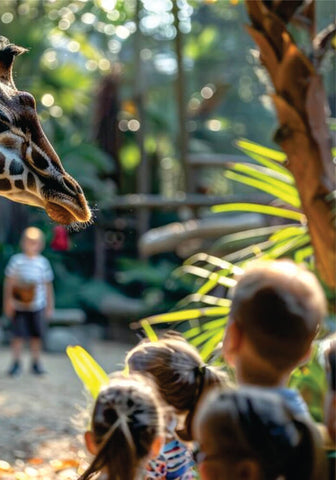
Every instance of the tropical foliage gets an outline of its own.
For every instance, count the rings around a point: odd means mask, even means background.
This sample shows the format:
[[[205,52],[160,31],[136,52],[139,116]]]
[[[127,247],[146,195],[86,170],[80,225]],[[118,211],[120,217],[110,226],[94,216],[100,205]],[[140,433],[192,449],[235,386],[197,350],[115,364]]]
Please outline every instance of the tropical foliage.
[[[221,243],[222,250],[227,245],[234,249],[235,240],[239,245],[242,234],[249,245],[234,251],[222,258],[207,254],[197,254],[188,259],[174,273],[176,277],[188,275],[194,277],[195,291],[180,301],[174,311],[145,318],[139,323],[151,340],[156,338],[155,327],[159,325],[168,328],[180,328],[190,342],[199,349],[205,361],[220,361],[220,345],[228,319],[230,308],[230,290],[236,283],[235,277],[242,272],[246,263],[254,259],[265,260],[277,259],[283,257],[291,258],[298,263],[305,263],[310,269],[314,269],[313,252],[304,215],[300,209],[300,201],[292,176],[283,165],[286,160],[284,153],[241,139],[237,144],[255,163],[228,165],[225,175],[229,179],[249,185],[270,195],[270,201],[268,205],[252,204],[239,204],[219,205],[212,208],[214,212],[246,211],[271,216],[279,222],[274,226],[274,232],[269,235],[270,227],[255,229],[225,239]],[[315,419],[321,420],[323,416],[323,400],[326,387],[325,371],[316,352],[311,361],[306,365],[293,373],[291,384],[300,389],[307,400]],[[334,306],[334,292],[325,289]]]

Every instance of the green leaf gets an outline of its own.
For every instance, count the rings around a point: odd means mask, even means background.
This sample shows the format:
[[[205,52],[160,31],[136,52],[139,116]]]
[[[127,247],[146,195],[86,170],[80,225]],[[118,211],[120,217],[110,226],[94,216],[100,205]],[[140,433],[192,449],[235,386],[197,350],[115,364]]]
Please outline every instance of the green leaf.
[[[199,347],[207,341],[212,338],[214,334],[212,330],[208,330],[208,331],[203,332],[193,339],[191,343],[196,347]]]
[[[210,291],[217,286],[217,280],[215,279],[211,279],[206,282],[198,289],[197,293],[202,296],[207,294]]]
[[[300,249],[296,252],[295,251],[294,258],[296,263],[303,263],[305,260],[313,255],[313,249],[311,245],[308,246]]]
[[[217,205],[212,207],[212,211],[217,212],[235,212],[239,211],[259,213],[266,215],[276,216],[290,219],[295,220],[301,223],[305,223],[306,219],[305,215],[303,213],[279,207],[275,207],[267,205],[263,205],[250,203],[231,203],[229,204],[221,205]]]
[[[204,345],[201,349],[200,351],[200,355],[201,355],[204,361],[207,361],[209,357],[213,354],[214,350],[218,345],[221,341],[223,337],[223,329],[220,330],[220,331],[214,334],[213,335]]]
[[[309,243],[310,239],[311,238],[306,234],[299,236],[286,240],[282,242],[278,242],[272,247],[263,254],[260,258],[263,259],[276,259],[285,255],[292,251]]]
[[[150,341],[157,341],[158,339],[158,338],[156,334],[150,325],[148,321],[149,320],[142,320],[141,323],[141,325],[145,332],[147,336]]]
[[[226,325],[228,317],[224,317],[219,319],[213,320],[208,321],[202,325],[203,330],[210,330],[214,331],[218,329],[218,328],[223,329],[224,326]],[[229,314],[229,310],[228,308],[228,312]]]
[[[227,168],[248,174],[257,178],[261,178],[268,182],[273,182],[283,188],[287,191],[292,191],[294,190],[297,194],[294,178],[288,178],[285,172],[280,172],[271,167],[267,167],[260,165],[256,165],[251,163],[231,162],[227,164]],[[273,181],[277,180],[277,182]]]
[[[262,166],[245,163],[232,163],[230,167],[231,170],[245,174],[248,177],[253,177],[260,181],[264,182],[265,184],[269,184],[276,188],[279,192],[278,195],[283,194],[293,197],[294,201],[300,206],[300,201],[298,193],[293,178],[288,178],[288,176],[273,169]]]
[[[213,265],[213,266],[221,268],[222,270],[226,270],[231,273],[237,275],[243,273],[243,270],[237,266],[223,259],[201,252],[193,255],[184,262],[184,265],[191,265],[197,262],[205,262],[209,265]]]
[[[255,188],[271,195],[282,200],[286,203],[296,208],[299,208],[301,204],[299,197],[296,190],[292,188],[292,192],[284,192],[285,188],[280,188],[279,182],[275,183],[275,181],[264,182],[262,177],[260,174],[260,180],[245,176],[232,171],[225,172],[225,177],[232,180],[242,183]]]
[[[219,284],[225,286],[229,288],[234,286],[237,282],[233,279],[225,276],[225,271],[212,272],[200,267],[189,265],[183,265],[180,269],[187,273],[207,279],[214,280]]]
[[[197,292],[198,293],[191,294],[182,299],[179,303],[178,301],[177,307],[180,308],[192,303],[204,303],[208,305],[213,305],[227,307],[225,306],[230,306],[231,302],[230,300],[224,298],[220,298],[209,295],[204,295]],[[217,281],[213,286],[214,288],[217,284]]]
[[[286,156],[283,152],[263,146],[254,142],[250,141],[246,139],[241,139],[236,142],[236,144],[238,147],[246,152],[251,153],[255,153],[261,156],[268,158],[277,162],[284,163],[286,160]]]
[[[155,324],[166,323],[170,323],[197,319],[204,317],[208,317],[219,316],[227,313],[227,307],[208,307],[210,308],[189,309],[175,312],[171,312],[163,314],[160,314],[145,318],[141,321],[147,320],[151,325]]]
[[[271,235],[269,239],[275,242],[294,237],[300,236],[307,233],[307,228],[304,226],[299,225],[301,226],[291,226],[284,228],[281,229]]]

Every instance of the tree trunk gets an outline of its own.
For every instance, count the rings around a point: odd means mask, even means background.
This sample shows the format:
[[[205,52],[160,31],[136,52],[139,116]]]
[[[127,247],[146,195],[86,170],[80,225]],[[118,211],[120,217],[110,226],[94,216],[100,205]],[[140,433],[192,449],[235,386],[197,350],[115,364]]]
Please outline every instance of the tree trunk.
[[[183,40],[179,25],[179,8],[177,0],[173,0],[172,12],[174,16],[174,25],[176,30],[175,45],[175,49],[177,65],[176,90],[176,101],[178,117],[178,136],[177,140],[178,148],[178,153],[180,156],[180,161],[184,178],[184,191],[188,193],[192,191],[190,170],[188,163],[188,138],[187,125],[186,102],[186,92],[185,77],[183,61]]]
[[[135,71],[136,75],[134,85],[134,98],[138,114],[138,119],[140,123],[140,127],[137,133],[137,141],[140,152],[140,163],[137,170],[137,193],[142,194],[146,194],[150,192],[151,174],[145,146],[146,124],[146,117],[144,93],[146,84],[145,81],[145,74],[141,57],[141,50],[143,47],[143,40],[140,28],[140,17],[142,5],[142,1],[136,0],[136,7],[135,21],[136,25],[136,32],[134,37],[135,67]],[[144,208],[137,211],[137,224],[138,222],[137,232],[139,236],[146,232],[148,230],[150,221],[150,213],[148,209]]]
[[[317,268],[322,279],[331,287],[336,285],[335,225],[332,213],[332,199],[335,188],[335,179],[331,153],[331,143],[326,121],[326,96],[321,78],[314,63],[297,47],[291,35],[286,28],[286,24],[301,8],[300,19],[304,16],[310,32],[314,32],[314,0],[308,4],[309,9],[301,11],[304,4],[303,0],[285,0],[274,2],[258,0],[245,0],[248,13],[252,23],[247,29],[259,48],[261,61],[267,70],[274,87],[273,99],[280,126],[275,134],[275,140],[287,155],[287,168],[293,174],[307,221],[315,256]]]

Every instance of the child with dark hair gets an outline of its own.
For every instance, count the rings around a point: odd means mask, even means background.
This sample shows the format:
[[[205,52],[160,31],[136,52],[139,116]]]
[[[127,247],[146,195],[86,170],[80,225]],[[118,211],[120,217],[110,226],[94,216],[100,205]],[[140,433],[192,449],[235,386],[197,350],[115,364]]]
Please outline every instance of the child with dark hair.
[[[272,389],[282,395],[295,413],[309,416],[307,408],[299,393],[286,387],[290,374],[294,368],[309,359],[312,343],[318,331],[326,311],[326,303],[323,291],[315,276],[310,272],[289,260],[259,262],[252,264],[238,280],[233,295],[229,321],[223,341],[223,355],[227,362],[236,369],[237,383]]]
[[[107,386],[102,388],[95,403],[91,423],[91,430],[85,433],[85,440],[87,448],[94,456],[93,460],[85,472],[81,475],[79,480],[88,480],[92,478],[103,478],[107,480],[135,480],[143,477],[143,469],[150,456],[157,456],[162,444],[162,419],[158,395],[154,384],[140,375],[134,375],[126,378],[121,375],[114,375]]]
[[[202,480],[216,480],[220,479],[245,480],[323,480],[327,478],[323,453],[319,436],[312,422],[295,416],[280,396],[268,391],[258,391],[243,387],[236,391],[214,391],[206,395],[195,415],[193,426],[194,435],[199,444],[199,450],[195,455],[195,459],[199,465],[199,470]]]
[[[131,372],[137,371],[149,374],[153,377],[163,401],[172,408],[172,414],[167,424],[165,436],[166,442],[161,453],[161,457],[152,463],[151,468],[149,468],[147,478],[160,476],[160,468],[165,470],[165,478],[172,480],[177,478],[185,480],[193,477],[193,461],[189,450],[179,439],[187,442],[192,440],[191,423],[196,408],[202,395],[212,387],[222,385],[226,385],[227,381],[226,375],[215,368],[205,365],[197,350],[192,346],[181,336],[174,332],[169,332],[157,341],[151,342],[144,340],[131,350],[126,357],[126,364]],[[182,428],[177,428],[180,420],[184,421]]]

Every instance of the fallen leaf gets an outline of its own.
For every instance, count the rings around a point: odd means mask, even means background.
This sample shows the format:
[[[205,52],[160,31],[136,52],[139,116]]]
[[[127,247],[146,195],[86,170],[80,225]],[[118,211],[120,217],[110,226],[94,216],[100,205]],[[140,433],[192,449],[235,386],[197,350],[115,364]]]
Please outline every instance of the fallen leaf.
[[[52,460],[50,463],[55,472],[56,472],[70,468],[76,468],[79,466],[79,462],[77,460],[73,459],[65,459],[63,460]]]
[[[45,461],[41,458],[37,457],[33,457],[33,458],[28,459],[27,462],[32,465],[39,465],[43,463]]]

